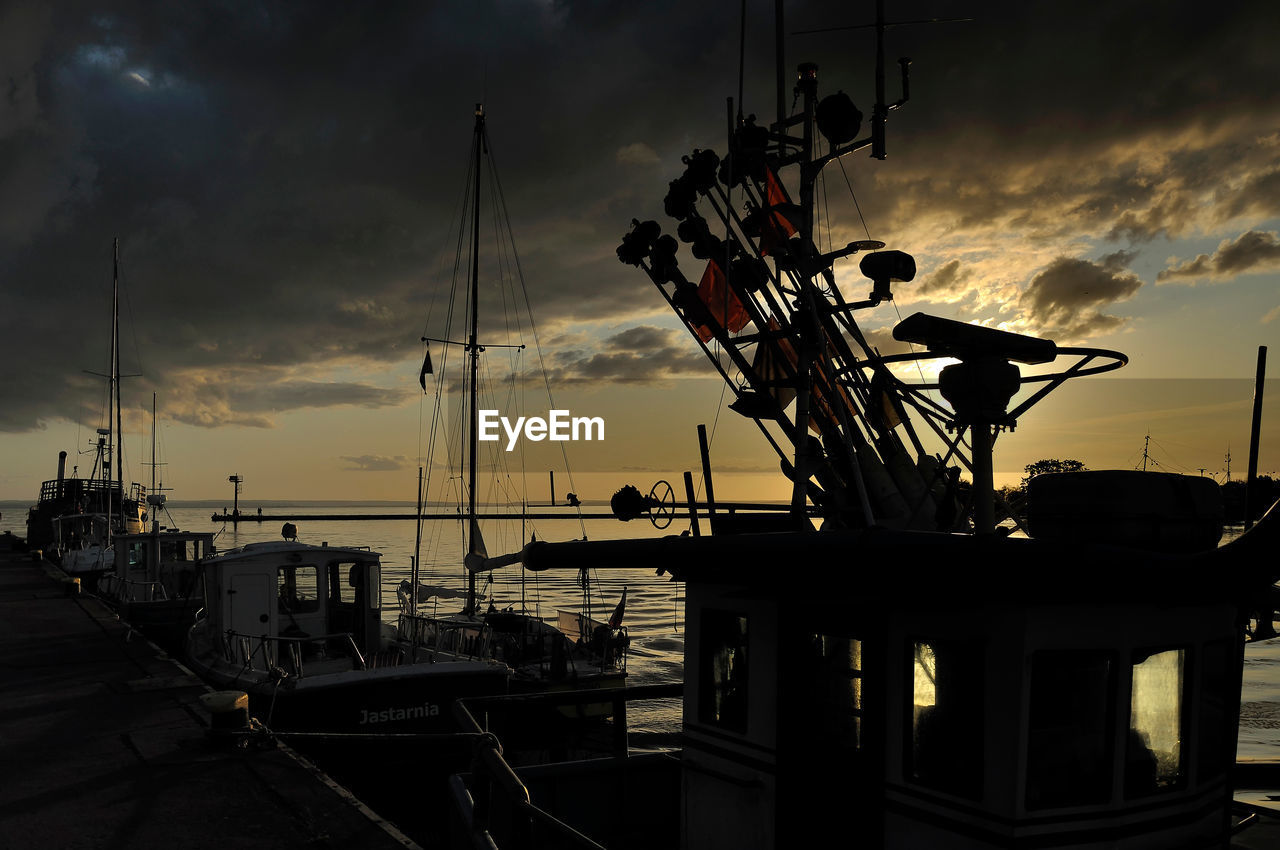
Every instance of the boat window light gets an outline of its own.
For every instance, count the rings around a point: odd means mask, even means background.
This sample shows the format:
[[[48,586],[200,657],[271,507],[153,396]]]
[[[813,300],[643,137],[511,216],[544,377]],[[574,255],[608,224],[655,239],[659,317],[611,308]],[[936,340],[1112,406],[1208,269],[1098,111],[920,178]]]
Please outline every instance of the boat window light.
[[[1138,651],[1133,657],[1130,721],[1126,744],[1125,789],[1127,799],[1180,787],[1184,776],[1182,747],[1183,737],[1183,697],[1185,650],[1179,648],[1160,651]]]
[[[699,721],[744,734],[748,727],[748,621],[746,616],[740,613],[708,609],[702,612],[701,639],[701,685],[699,699]]]
[[[857,750],[862,748],[863,686],[862,659],[862,640],[838,635],[812,634],[809,643],[811,652],[805,680],[811,683],[814,690],[811,703],[819,708],[818,731],[824,739],[839,748]]]
[[[983,646],[977,641],[924,639],[910,641],[908,647],[912,654],[913,675],[910,679],[912,713],[907,744],[907,776],[916,783],[973,799],[982,799],[984,774]]]

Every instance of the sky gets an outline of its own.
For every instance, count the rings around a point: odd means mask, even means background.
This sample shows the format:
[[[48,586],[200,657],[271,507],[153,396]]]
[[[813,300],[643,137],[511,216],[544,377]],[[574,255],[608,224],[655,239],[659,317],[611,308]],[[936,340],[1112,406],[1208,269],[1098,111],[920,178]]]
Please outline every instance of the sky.
[[[633,219],[660,218],[666,187],[693,148],[725,149],[726,98],[738,93],[739,4],[694,2],[58,3],[10,1],[0,6],[0,361],[0,499],[33,499],[64,449],[82,476],[93,463],[88,442],[103,418],[109,347],[112,239],[121,241],[123,386],[128,477],[148,481],[152,393],[157,401],[163,481],[174,499],[230,499],[229,474],[244,476],[243,499],[413,499],[431,401],[417,385],[423,331],[449,281],[476,103],[481,101],[556,406],[605,420],[605,441],[567,446],[574,486],[584,499],[605,499],[626,480],[644,488],[698,466],[696,424],[711,425],[718,497],[786,498],[790,488],[754,427],[726,409],[720,381],[644,274],[617,261],[614,250]],[[885,162],[856,152],[825,172],[832,245],[869,236],[916,257],[918,276],[858,321],[887,350],[892,326],[916,311],[1128,354],[1130,365],[1110,375],[1073,381],[1035,408],[998,442],[994,467],[1008,481],[1041,457],[1074,457],[1092,468],[1133,468],[1149,436],[1149,457],[1169,471],[1244,474],[1258,346],[1280,344],[1280,19],[1268,3],[1134,3],[921,2],[887,3],[889,19],[972,18],[889,30],[889,98],[900,96],[894,58],[911,56],[911,100],[890,118]],[[786,63],[818,62],[823,93],[844,90],[867,115],[873,99],[874,44],[872,3],[787,3]],[[774,113],[772,4],[748,0],[744,107],[767,123]],[[1268,381],[1260,472],[1280,471],[1279,385]],[[856,259],[836,264],[841,289],[862,293]],[[526,461],[534,471],[550,466],[545,443]]]

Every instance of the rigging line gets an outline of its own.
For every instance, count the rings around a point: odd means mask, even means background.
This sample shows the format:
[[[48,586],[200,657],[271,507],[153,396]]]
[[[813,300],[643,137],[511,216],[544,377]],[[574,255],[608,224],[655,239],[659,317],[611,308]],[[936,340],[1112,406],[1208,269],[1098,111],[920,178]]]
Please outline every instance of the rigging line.
[[[464,180],[459,195],[454,204],[454,216],[451,221],[458,222],[449,300],[449,313],[452,313],[457,284],[457,277],[459,266],[464,227],[460,224],[465,221],[465,206],[469,194],[466,190],[469,181]],[[419,398],[419,423],[417,439],[418,457],[419,463],[426,466],[424,485],[424,493],[430,493],[431,463],[423,464],[422,443],[423,439],[423,407],[426,394],[425,390]],[[445,345],[443,354],[440,374],[437,379],[437,404],[433,412],[431,431],[432,449],[433,453],[438,417],[438,401],[441,388],[440,384],[447,372],[445,366],[449,346]],[[441,289],[438,285],[431,288],[431,297],[428,303],[428,311],[421,336],[425,337],[429,335],[434,309]],[[451,329],[451,318],[441,338],[448,339]],[[425,339],[422,343],[424,361],[429,348],[429,344]],[[446,245],[453,228],[452,223],[449,230],[444,236]]]
[[[862,212],[855,193],[843,164],[842,158],[837,158],[836,161],[844,178],[854,204],[867,236],[868,240],[872,238],[864,216]]]
[[[516,276],[529,318],[529,325],[538,359],[539,368],[551,407],[555,408],[554,399],[549,380],[539,336],[527,288],[524,278],[518,252],[513,243],[512,248],[512,255]],[[493,149],[489,146],[489,157],[494,166],[491,170],[494,176],[494,182],[506,227],[511,232],[510,218],[500,180],[497,175],[496,156]],[[577,488],[568,460],[565,441],[561,441],[560,448],[570,486],[576,491]],[[575,509],[583,537],[587,538],[581,504]],[[487,131],[485,135],[486,143],[488,139]]]
[[[487,173],[488,180],[486,185],[490,206],[489,212],[492,230],[498,294],[501,300],[503,324],[505,333],[505,342],[512,342],[511,315],[513,311],[508,303],[508,295],[510,274],[507,253],[507,245],[501,225],[495,186],[496,168],[492,166]],[[492,165],[492,153],[489,151],[489,160]]]
[[[442,349],[440,369],[436,382],[436,401],[433,406],[433,412],[428,447],[424,489],[429,493],[430,479],[434,465],[435,448],[440,425],[443,421],[443,395],[447,388],[446,381],[451,346],[445,344]],[[457,234],[447,313],[445,319],[445,327],[442,338],[447,339],[451,336],[460,271],[463,265],[465,240],[465,226],[459,226]],[[466,206],[464,203],[460,222],[465,222]],[[473,154],[471,161],[471,168],[475,166]],[[446,445],[446,458],[448,458],[448,449]],[[468,174],[473,173],[469,167]]]
[[[713,444],[721,412],[724,407],[724,398],[728,388],[728,384],[722,380],[720,398],[715,407],[715,413],[710,432],[707,439],[708,453]],[[700,496],[705,482],[706,477],[705,472],[699,476],[699,483],[695,491],[695,495]],[[699,466],[701,469],[701,462]]]
[[[464,179],[461,185],[459,196],[454,205],[454,216],[450,221],[463,222],[470,194],[467,190],[470,180]],[[428,314],[425,321],[422,336],[429,336],[430,321],[433,315],[439,289],[436,287],[432,289],[432,296],[428,304]],[[466,227],[459,226],[458,239],[461,240],[463,231]],[[453,229],[451,224],[449,232],[445,233],[445,244],[447,244],[448,238]],[[473,151],[469,151],[468,162],[473,158]],[[471,173],[469,168],[467,174],[469,178]],[[455,263],[455,275],[456,273],[456,261]],[[468,148],[472,147],[469,142]]]
[[[913,360],[922,384],[927,383],[923,371],[920,359],[916,356]],[[901,313],[896,300],[894,300],[893,305],[899,324],[902,320]],[[910,351],[914,355],[918,353],[915,344],[909,342]],[[931,395],[931,390],[925,389],[920,392]]]

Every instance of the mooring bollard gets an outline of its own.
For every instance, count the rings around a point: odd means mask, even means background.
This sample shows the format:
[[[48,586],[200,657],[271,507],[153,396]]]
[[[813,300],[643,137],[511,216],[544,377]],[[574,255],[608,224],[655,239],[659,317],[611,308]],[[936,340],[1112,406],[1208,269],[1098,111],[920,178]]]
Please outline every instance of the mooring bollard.
[[[229,735],[239,732],[246,732],[250,730],[249,700],[246,691],[216,691],[201,695],[200,700],[210,713],[210,733],[214,735]]]

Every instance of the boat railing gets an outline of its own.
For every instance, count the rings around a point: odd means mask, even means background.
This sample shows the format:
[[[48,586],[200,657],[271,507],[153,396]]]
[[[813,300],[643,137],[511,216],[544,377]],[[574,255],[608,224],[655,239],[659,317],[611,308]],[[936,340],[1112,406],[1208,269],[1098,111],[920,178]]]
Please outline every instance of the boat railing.
[[[169,601],[168,593],[163,583],[159,581],[150,581],[123,579],[115,575],[109,574],[99,580],[99,589],[107,596],[119,602],[140,602]]]
[[[408,644],[411,655],[415,655],[420,650],[425,650],[433,654],[437,652],[479,660],[489,657],[494,632],[488,625],[481,623],[459,623],[428,616],[401,613],[398,624],[400,637]]]
[[[60,481],[53,479],[42,482],[39,501],[51,501],[62,498],[84,498],[110,494],[118,498],[122,488],[114,481],[103,481],[99,479],[86,479],[71,478]]]
[[[505,758],[500,738],[479,723],[477,715],[488,719],[496,710],[523,711],[531,708],[609,702],[613,705],[612,759],[600,761],[600,770],[625,769],[641,760],[630,755],[626,718],[628,702],[677,698],[683,696],[683,682],[663,684],[458,699],[454,704],[454,716],[464,733],[478,734],[469,776],[455,775],[450,778],[450,798],[461,823],[465,825],[467,845],[481,850],[512,849],[548,846],[602,850],[602,846],[550,812],[534,804],[527,784]],[[555,764],[524,771],[556,770]]]
[[[287,662],[286,672],[297,679],[305,676],[305,660],[314,656],[317,647],[325,657],[332,658],[335,653],[350,657],[356,670],[367,670],[369,665],[357,646],[353,633],[345,632],[317,635],[250,635],[228,630],[222,634],[222,649],[224,658],[228,663],[243,664],[246,670],[256,670],[255,658],[262,664],[262,669],[269,671],[280,667],[282,662]]]

